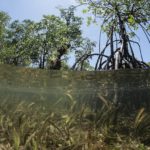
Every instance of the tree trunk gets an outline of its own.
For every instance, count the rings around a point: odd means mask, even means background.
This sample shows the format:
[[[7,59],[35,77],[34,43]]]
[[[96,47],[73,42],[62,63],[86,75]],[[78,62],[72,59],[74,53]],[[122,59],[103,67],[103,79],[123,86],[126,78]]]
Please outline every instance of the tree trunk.
[[[63,46],[57,50],[57,54],[58,53],[55,60],[53,61],[51,61],[50,69],[55,70],[60,70],[62,66],[61,58],[65,53],[66,55],[66,53],[68,49],[68,47],[69,49],[71,45],[70,44],[66,44],[68,45]]]

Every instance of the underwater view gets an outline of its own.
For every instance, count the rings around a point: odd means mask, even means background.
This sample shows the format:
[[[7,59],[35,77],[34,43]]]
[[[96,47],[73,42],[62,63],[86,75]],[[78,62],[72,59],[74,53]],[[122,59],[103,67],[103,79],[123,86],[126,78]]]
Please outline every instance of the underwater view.
[[[0,147],[1,150],[60,150],[119,150],[121,149],[126,150],[130,149],[137,150],[146,150],[150,149],[150,70],[122,70],[106,72],[107,71],[93,72],[59,71],[42,71],[39,69],[33,69],[9,66],[10,65],[0,65]]]
[[[150,150],[150,0],[43,0],[0,0],[0,150]]]

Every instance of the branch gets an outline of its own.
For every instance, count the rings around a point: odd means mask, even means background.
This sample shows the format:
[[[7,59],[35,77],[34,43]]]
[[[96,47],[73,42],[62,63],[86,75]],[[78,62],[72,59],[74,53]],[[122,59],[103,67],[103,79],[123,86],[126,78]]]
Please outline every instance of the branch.
[[[131,40],[129,41],[138,45],[141,57],[141,60],[144,61],[143,58],[141,48],[139,43],[135,41]]]
[[[112,25],[111,30],[110,44],[111,53],[112,59],[111,57],[112,61],[112,66],[114,66],[114,54],[113,56],[114,50],[114,44],[112,43],[114,43],[113,39],[113,35],[114,29]],[[112,69],[114,69],[113,67]]]
[[[147,34],[149,34],[141,24],[139,24],[141,27],[144,33],[145,34],[148,41],[150,44],[150,40]]]
[[[71,68],[72,69],[74,70],[76,66],[79,62],[83,63],[84,61],[90,57],[94,56],[98,56],[102,54],[96,53],[92,53],[94,54],[85,54],[78,59]],[[109,57],[105,55],[104,55],[103,56],[107,58]]]

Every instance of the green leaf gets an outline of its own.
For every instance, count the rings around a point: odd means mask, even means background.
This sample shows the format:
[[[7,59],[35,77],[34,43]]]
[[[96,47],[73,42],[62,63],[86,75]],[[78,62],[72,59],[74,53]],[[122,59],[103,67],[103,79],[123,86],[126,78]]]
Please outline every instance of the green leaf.
[[[129,35],[131,38],[135,37],[136,33],[135,35],[135,32],[130,32]]]
[[[88,12],[88,10],[87,9],[83,9],[82,12],[84,14]]]
[[[17,131],[14,129],[13,132],[13,136],[14,148],[15,150],[19,150],[20,141],[20,137]]]
[[[132,25],[134,25],[135,24],[135,20],[133,16],[134,15],[129,15],[128,22]]]
[[[92,17],[87,17],[87,26],[89,26],[90,25],[92,21]]]

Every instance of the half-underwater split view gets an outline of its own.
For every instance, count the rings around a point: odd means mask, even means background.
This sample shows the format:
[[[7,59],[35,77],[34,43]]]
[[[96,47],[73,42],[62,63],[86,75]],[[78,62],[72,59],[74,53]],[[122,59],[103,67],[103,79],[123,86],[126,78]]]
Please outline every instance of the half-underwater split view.
[[[150,150],[150,0],[43,0],[4,0],[0,0],[0,150]]]

